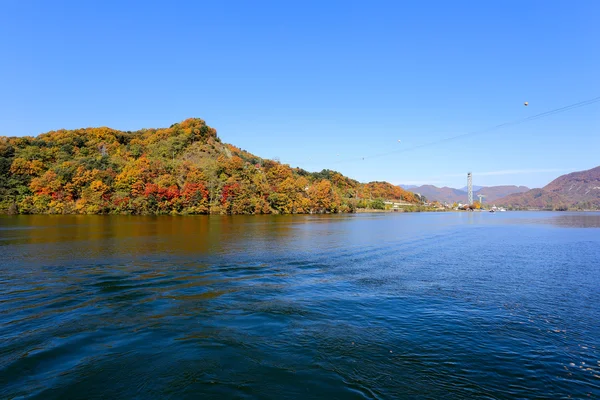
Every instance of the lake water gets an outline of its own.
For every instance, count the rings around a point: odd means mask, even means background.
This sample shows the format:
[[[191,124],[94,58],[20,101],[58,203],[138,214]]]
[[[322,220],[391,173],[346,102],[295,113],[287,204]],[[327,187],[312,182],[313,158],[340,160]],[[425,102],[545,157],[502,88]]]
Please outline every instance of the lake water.
[[[600,213],[422,213],[319,216],[144,217],[124,216],[0,216],[0,398],[56,399],[317,398],[329,399],[470,398],[600,398]]]

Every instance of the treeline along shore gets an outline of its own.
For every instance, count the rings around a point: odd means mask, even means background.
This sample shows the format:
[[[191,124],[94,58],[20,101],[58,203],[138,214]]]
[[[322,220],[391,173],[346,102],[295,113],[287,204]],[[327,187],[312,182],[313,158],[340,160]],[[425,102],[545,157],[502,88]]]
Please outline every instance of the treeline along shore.
[[[386,182],[361,183],[334,171],[310,172],[271,160],[258,157],[230,144],[222,143],[215,130],[200,119],[192,118],[163,129],[143,129],[136,131],[121,131],[105,127],[52,131],[33,137],[0,137],[0,213],[11,214],[270,214],[354,212],[358,209],[377,208],[382,200],[401,201],[419,205],[419,198],[413,193]]]

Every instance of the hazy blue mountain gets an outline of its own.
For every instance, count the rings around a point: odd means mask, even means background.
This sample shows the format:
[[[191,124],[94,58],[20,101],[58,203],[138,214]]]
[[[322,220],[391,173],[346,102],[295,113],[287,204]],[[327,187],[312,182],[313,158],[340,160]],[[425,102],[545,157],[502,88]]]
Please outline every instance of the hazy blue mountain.
[[[483,186],[473,185],[473,191],[476,192],[485,187]],[[468,188],[469,187],[465,186],[459,189],[460,190],[466,192],[467,192]]]

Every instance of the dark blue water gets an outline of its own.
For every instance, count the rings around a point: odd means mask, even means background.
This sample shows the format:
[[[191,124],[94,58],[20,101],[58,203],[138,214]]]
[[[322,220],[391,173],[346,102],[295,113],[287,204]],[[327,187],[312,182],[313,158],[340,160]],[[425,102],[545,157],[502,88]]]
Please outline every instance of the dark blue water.
[[[84,216],[28,216],[0,217],[0,398],[72,399],[301,398],[349,399],[374,398],[464,398],[600,398],[600,213],[495,213],[370,214],[335,216],[169,217]]]

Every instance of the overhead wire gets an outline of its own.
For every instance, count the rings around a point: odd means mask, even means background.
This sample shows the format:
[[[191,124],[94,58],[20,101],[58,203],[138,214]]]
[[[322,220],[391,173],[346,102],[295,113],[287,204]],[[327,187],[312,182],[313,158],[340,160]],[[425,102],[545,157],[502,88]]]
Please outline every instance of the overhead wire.
[[[348,158],[349,159],[331,161],[331,164],[338,164],[342,163],[382,157],[406,152],[443,143],[461,138],[478,135],[491,132],[506,127],[519,125],[531,121],[558,114],[578,108],[600,102],[600,96],[568,105],[516,120],[506,122],[484,129],[477,131],[465,133],[406,148],[368,156]]]

